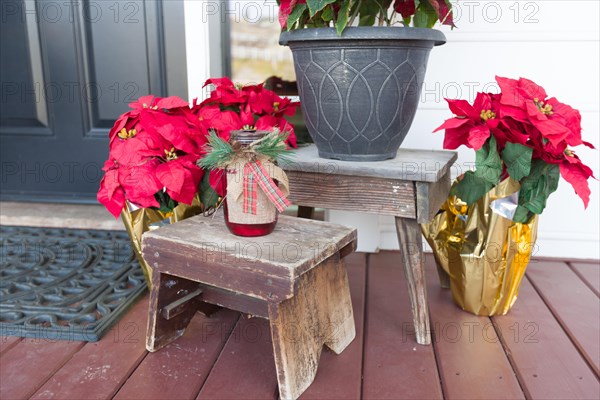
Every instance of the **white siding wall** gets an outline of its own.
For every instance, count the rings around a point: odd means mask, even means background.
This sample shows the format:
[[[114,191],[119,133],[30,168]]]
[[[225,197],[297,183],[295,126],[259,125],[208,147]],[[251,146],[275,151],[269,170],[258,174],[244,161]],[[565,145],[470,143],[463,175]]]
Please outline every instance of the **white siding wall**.
[[[458,2],[456,23],[459,27],[453,31],[442,28],[448,39],[447,44],[432,51],[421,104],[412,128],[402,146],[409,148],[442,149],[443,133],[431,134],[432,130],[450,115],[443,97],[472,99],[475,92],[484,89],[493,90],[494,75],[516,78],[520,76],[528,78],[543,86],[548,94],[582,111],[584,138],[600,148],[599,134],[600,60],[599,2],[595,0],[580,1],[558,0],[518,1],[514,0],[466,1]],[[591,180],[592,195],[588,209],[584,211],[581,201],[566,182],[561,182],[558,191],[551,196],[547,208],[540,220],[537,255],[576,258],[600,258],[600,193],[598,181]],[[330,220],[346,224],[359,223],[359,246],[361,250],[394,249],[398,247],[392,219],[366,215],[358,216],[343,212],[332,211],[329,216]],[[204,79],[207,73],[215,73],[214,61],[204,59],[210,52],[202,50],[212,42],[210,54],[214,56],[214,48],[221,46],[206,36],[209,30],[202,36],[198,18],[190,18],[186,15],[188,59],[188,70],[190,74],[190,94],[198,92],[198,82]],[[581,148],[577,154],[600,176],[599,151]],[[458,166],[464,170],[475,157],[469,149],[460,149]],[[193,62],[202,67],[195,70]],[[185,3],[197,3],[189,0]]]
[[[600,14],[599,1],[461,1],[459,8],[462,12],[457,23],[459,29],[447,33],[448,44],[432,50],[422,104],[403,147],[441,148],[443,133],[429,134],[449,114],[445,101],[439,101],[441,96],[458,96],[472,100],[469,86],[477,84],[474,90],[481,90],[486,83],[494,82],[494,75],[516,78],[520,76],[529,78],[544,87],[548,94],[580,110],[582,115],[583,137],[599,148],[600,47],[598,18]],[[537,254],[541,256],[551,256],[575,258],[600,258],[600,193],[598,180],[590,180],[592,194],[588,209],[584,210],[582,203],[568,183],[561,182],[558,191],[551,196],[546,209],[540,219]],[[391,220],[381,218],[381,248],[398,248]],[[600,176],[598,151],[581,148],[577,154]],[[458,165],[464,168],[464,163],[473,161],[474,157],[470,149],[460,149]]]

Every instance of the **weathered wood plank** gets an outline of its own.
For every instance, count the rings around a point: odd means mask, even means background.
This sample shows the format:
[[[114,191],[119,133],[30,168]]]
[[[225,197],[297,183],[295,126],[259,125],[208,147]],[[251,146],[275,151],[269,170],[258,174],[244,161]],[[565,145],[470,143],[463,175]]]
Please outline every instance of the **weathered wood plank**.
[[[303,275],[299,281],[296,296],[277,304],[269,303],[269,317],[280,396],[286,399],[296,399],[311,384],[315,376],[324,344],[339,355],[355,338],[355,326],[346,270],[343,261],[336,257],[332,257]]]
[[[148,236],[144,236],[144,258],[157,270],[170,276],[174,276],[239,293],[262,300],[282,300],[290,297],[293,292],[293,279],[279,277],[266,273],[261,273],[253,269],[254,263],[247,261],[231,259],[231,261],[215,262],[204,261],[195,244],[177,243]],[[281,242],[273,242],[277,244]]]
[[[449,289],[442,289],[436,281],[437,273],[433,256],[429,254],[426,258],[426,267],[428,282],[431,321],[434,334],[434,343],[439,371],[445,397],[449,398],[476,399],[523,399],[524,395],[504,350],[497,336],[493,325],[489,318],[477,316],[463,311],[454,304]]]
[[[268,309],[267,302],[252,297],[246,296],[212,286],[201,284],[198,285],[203,290],[202,300],[208,303],[221,306],[225,308],[232,309],[255,316],[264,318],[268,318]]]
[[[144,346],[145,340],[147,314],[148,310],[148,297],[144,296],[99,342],[88,343],[79,351],[31,397],[37,399],[59,398],[64,399],[90,399],[111,398],[120,388],[147,353]]]
[[[417,221],[420,223],[425,223],[430,221],[437,213],[440,207],[448,197],[450,189],[450,170],[441,178],[436,182],[416,182],[416,187]]]
[[[197,399],[277,399],[278,393],[276,372],[269,323],[266,319],[254,318],[247,318],[242,316],[235,327],[220,356],[216,362],[209,376],[198,395]]]
[[[175,342],[155,353],[148,354],[116,395],[114,399],[191,399],[197,395],[212,369],[213,365],[221,352],[232,331],[239,317],[239,313],[231,310],[221,310],[212,317],[207,318],[199,314],[195,315],[183,336]]]
[[[4,353],[10,349],[15,345],[23,339],[21,337],[11,336],[1,336],[0,339],[0,355],[4,354]]]
[[[198,301],[199,297],[203,292],[199,289],[198,289],[176,300],[170,304],[166,305],[162,310],[161,315],[164,319],[170,320],[180,315],[184,312],[187,305],[191,303],[195,305]]]
[[[281,167],[287,171],[300,171],[323,174],[333,174],[368,177],[376,177],[396,179],[410,181],[435,182],[445,175],[457,157],[457,153],[448,151],[431,151],[419,149],[412,149],[400,148],[396,158],[380,162],[354,162],[334,160],[320,158],[315,145],[310,144],[294,150],[295,155],[291,162]]]
[[[593,369],[596,375],[600,375],[600,303],[596,294],[564,263],[533,260],[528,267],[527,274],[530,281],[565,331]]]
[[[518,376],[527,398],[542,399],[600,399],[600,386],[597,378],[594,374],[528,280],[523,278],[518,300],[506,316],[492,317],[493,321],[501,335],[503,345]]]
[[[197,302],[188,302],[183,304],[178,315],[170,319],[166,319],[163,314],[164,308],[199,289],[196,282],[163,273],[156,270],[152,272],[152,286],[150,295],[148,317],[148,323],[146,331],[146,349],[151,352],[156,351],[166,346],[178,338],[183,335],[188,325],[196,313],[198,306]]]
[[[428,309],[426,281],[424,267],[424,257],[422,249],[422,236],[420,228],[416,220],[396,217],[396,227],[401,253],[410,299],[417,342],[423,345],[428,345],[431,343],[429,314]]]
[[[571,267],[588,286],[593,290],[596,295],[600,297],[600,263],[596,262],[577,262],[573,261],[568,263]]]
[[[302,395],[300,399],[360,399],[362,384],[362,368],[364,333],[364,317],[366,282],[366,253],[355,253],[345,258],[347,268],[356,328],[356,339],[339,355],[327,350],[322,353],[316,377],[312,384]]]
[[[63,341],[55,341],[43,339],[23,339],[0,359],[0,399],[20,399],[28,398],[32,395],[59,369],[78,351],[84,346],[85,342]]]
[[[416,342],[413,320],[406,283],[402,269],[400,254],[395,251],[369,255],[368,262],[365,338],[364,342],[363,399],[441,399],[442,395],[433,346],[419,346]]]
[[[270,334],[268,322],[255,319],[244,319],[239,322],[215,365],[198,398],[203,399],[270,398],[277,397],[277,382]],[[353,254],[346,258],[357,331],[357,338],[340,356],[326,350],[322,355],[315,381],[300,398],[338,399],[343,398],[360,398],[362,363],[362,326],[364,299],[365,271],[366,258],[365,254]],[[238,383],[231,386],[232,380]]]
[[[290,193],[288,197],[292,203],[304,206],[353,211],[368,213],[416,218],[415,193],[414,183],[402,181],[397,179],[343,175],[337,174],[315,174],[311,172],[289,171],[287,173],[290,184]],[[363,202],[354,200],[364,197],[365,186],[368,186],[369,199],[368,206]]]
[[[231,235],[226,228],[221,215],[215,218],[201,216],[193,217],[145,234],[143,241],[144,256],[152,267],[165,273],[190,279],[250,296],[270,301],[287,299],[292,296],[295,281],[304,273],[336,253],[356,240],[356,230],[338,225],[317,221],[281,216],[277,227],[273,233],[267,236],[256,238],[239,237]]]

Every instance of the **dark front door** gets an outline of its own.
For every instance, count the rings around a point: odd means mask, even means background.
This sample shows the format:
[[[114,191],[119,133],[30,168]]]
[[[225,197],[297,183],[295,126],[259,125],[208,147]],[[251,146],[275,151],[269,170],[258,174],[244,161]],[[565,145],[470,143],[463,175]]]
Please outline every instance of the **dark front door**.
[[[80,202],[94,200],[102,174],[101,170],[108,153],[107,133],[115,119],[128,108],[127,104],[146,94],[187,96],[186,61],[184,56],[174,60],[165,55],[173,53],[185,55],[183,4],[179,1],[142,0],[136,1],[107,1],[67,0],[63,1],[1,0],[0,63],[1,84],[0,115],[1,196],[3,200],[48,200]]]

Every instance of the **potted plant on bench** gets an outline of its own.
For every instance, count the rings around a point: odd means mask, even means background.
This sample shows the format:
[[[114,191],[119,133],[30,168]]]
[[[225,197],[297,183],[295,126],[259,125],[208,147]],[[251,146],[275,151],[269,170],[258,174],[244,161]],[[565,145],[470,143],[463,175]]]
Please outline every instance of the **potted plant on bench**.
[[[417,107],[430,51],[434,46],[443,44],[446,40],[442,32],[431,29],[438,21],[443,24],[453,26],[452,6],[448,0],[371,0],[280,0],[279,20],[283,31],[280,37],[280,44],[288,46],[292,50],[299,94],[306,124],[321,157],[355,161],[375,161],[394,158],[412,123]]]

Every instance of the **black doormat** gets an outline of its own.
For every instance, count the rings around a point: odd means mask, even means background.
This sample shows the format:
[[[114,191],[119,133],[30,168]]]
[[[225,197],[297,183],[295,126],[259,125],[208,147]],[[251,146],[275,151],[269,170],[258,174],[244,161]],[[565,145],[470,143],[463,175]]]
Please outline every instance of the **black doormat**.
[[[0,226],[0,336],[18,336],[52,340],[73,340],[96,341],[117,321],[146,289],[143,273],[136,259],[126,233],[116,231]]]

